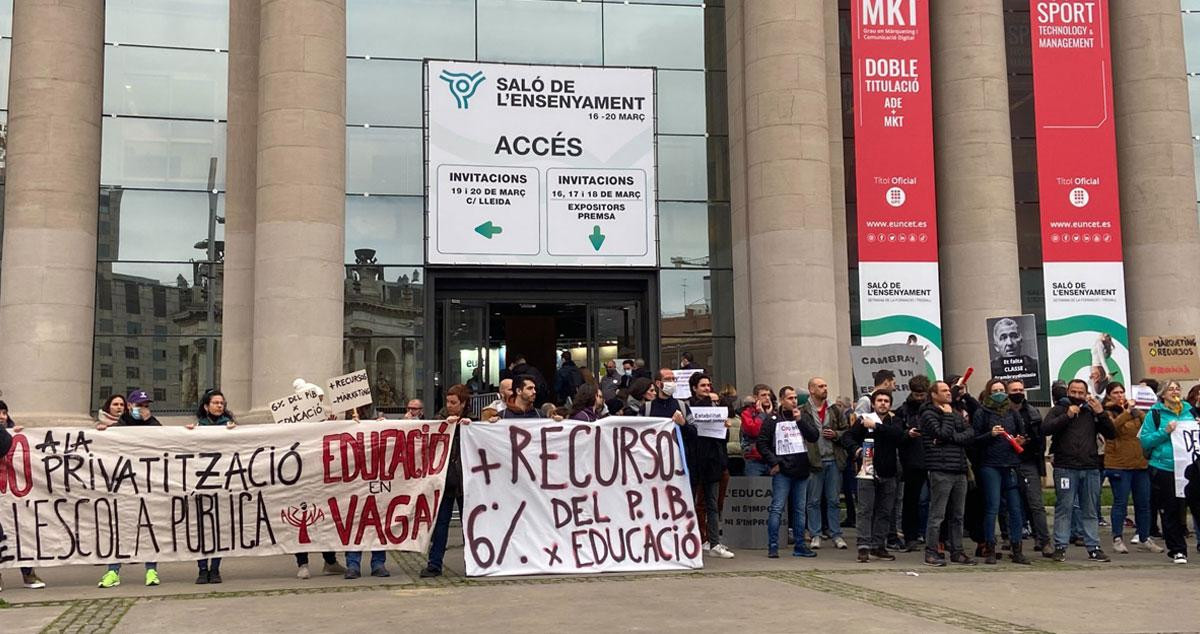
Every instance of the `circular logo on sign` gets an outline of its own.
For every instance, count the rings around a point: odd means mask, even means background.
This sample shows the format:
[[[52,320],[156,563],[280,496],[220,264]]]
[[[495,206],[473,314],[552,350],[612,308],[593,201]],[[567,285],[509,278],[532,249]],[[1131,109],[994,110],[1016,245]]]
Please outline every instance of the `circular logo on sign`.
[[[886,191],[886,200],[889,205],[893,207],[899,207],[905,203],[906,199],[906,193],[902,188],[896,187],[892,187]]]
[[[1077,208],[1081,208],[1087,205],[1090,199],[1090,195],[1086,189],[1078,187],[1071,190],[1069,194],[1070,203]]]

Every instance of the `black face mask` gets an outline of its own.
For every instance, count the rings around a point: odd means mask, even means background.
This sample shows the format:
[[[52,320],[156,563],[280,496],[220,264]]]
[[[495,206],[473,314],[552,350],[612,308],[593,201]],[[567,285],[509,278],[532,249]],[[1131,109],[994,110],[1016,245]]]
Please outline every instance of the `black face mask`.
[[[1008,395],[1008,399],[1014,404],[1019,405],[1025,402],[1025,393],[1014,393]]]
[[[1078,406],[1082,406],[1086,403],[1086,399],[1075,397],[1068,397],[1069,402],[1073,405]]]

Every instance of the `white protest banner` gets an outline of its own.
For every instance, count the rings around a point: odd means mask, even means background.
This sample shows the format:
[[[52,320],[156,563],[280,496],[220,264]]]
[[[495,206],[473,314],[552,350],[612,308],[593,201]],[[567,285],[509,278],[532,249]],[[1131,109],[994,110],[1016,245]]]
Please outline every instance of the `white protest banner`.
[[[794,421],[781,421],[776,424],[775,433],[775,455],[792,455],[802,453],[806,453],[807,449],[804,440],[796,422]]]
[[[690,399],[692,395],[689,382],[691,375],[699,373],[703,373],[704,369],[681,369],[673,371],[675,379],[675,390],[672,397],[681,400],[686,400]]]
[[[325,420],[328,416],[323,404],[321,391],[311,388],[306,388],[269,403],[269,408],[275,423],[291,423],[312,422]]]
[[[329,402],[331,409],[335,412],[351,410],[372,403],[372,396],[367,373],[365,369],[333,378],[327,381]]]
[[[691,422],[696,427],[698,435],[711,438],[724,439],[728,436],[726,424],[729,410],[725,407],[690,407]]]
[[[454,429],[449,422],[373,421],[360,423],[337,422],[303,425],[244,425],[231,430],[223,427],[113,427],[101,432],[86,428],[37,428],[15,435],[13,448],[0,467],[0,532],[0,567],[180,561],[217,556],[258,556],[300,552],[391,549],[424,552],[428,547],[442,493]]]
[[[689,569],[702,568],[700,536],[680,438],[672,421],[659,418],[610,417],[591,424],[576,421],[522,420],[464,426],[460,435],[464,481],[463,527],[466,571],[469,576]]]
[[[1131,397],[1135,404],[1136,408],[1144,410],[1150,410],[1159,399],[1152,388],[1142,385],[1135,385],[1130,387]]]
[[[1171,434],[1171,441],[1173,450],[1176,497],[1184,498],[1187,481],[1184,474],[1187,467],[1194,461],[1200,458],[1200,421],[1193,419],[1178,421],[1175,429]]]

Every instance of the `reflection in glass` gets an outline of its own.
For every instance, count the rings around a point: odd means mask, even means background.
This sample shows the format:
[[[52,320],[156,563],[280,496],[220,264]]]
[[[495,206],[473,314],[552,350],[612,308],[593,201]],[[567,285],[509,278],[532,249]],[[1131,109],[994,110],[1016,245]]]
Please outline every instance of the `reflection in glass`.
[[[413,61],[347,59],[347,124],[421,126],[423,110],[422,95],[422,63]]]
[[[101,193],[98,233],[98,260],[110,259],[156,261],[175,261],[202,260],[206,258],[209,213],[209,197],[208,193],[143,190],[125,190],[118,188],[104,188]],[[219,195],[215,212],[219,218],[224,216],[224,195]],[[217,223],[217,241],[223,241],[224,224]],[[223,249],[223,242],[219,242],[218,247]]]
[[[422,131],[417,129],[362,128],[348,127],[347,132],[347,191],[354,193],[423,195],[423,162]]]
[[[705,201],[708,197],[706,139],[698,136],[664,136],[658,136],[658,168],[659,198],[663,200],[682,200]]]
[[[735,376],[734,339],[726,337],[709,338],[705,337],[668,337],[664,332],[660,347],[660,360],[664,366],[677,368],[684,353],[688,353],[693,361],[693,367],[702,368],[712,376],[715,389],[719,391],[728,385],[735,384]]]
[[[592,3],[576,3],[530,2],[526,0],[478,0],[479,59],[524,62],[599,64],[603,63],[602,23],[601,5]]]
[[[138,187],[206,190],[210,157],[218,157],[217,188],[224,189],[226,125],[222,123],[104,117],[102,124],[102,146],[101,183],[105,185],[120,185],[128,187]]]
[[[475,59],[475,0],[351,0],[346,7],[347,35],[347,54],[355,56],[368,55],[378,57]]]
[[[228,54],[224,52],[105,46],[104,71],[104,113],[190,118],[224,119],[226,115],[227,73]]]
[[[390,418],[402,418],[406,402],[411,398],[424,399],[423,382],[425,373],[423,357],[423,340],[419,337],[365,337],[355,336],[344,338],[344,369],[346,373],[366,368],[371,387],[374,410]],[[435,411],[432,403],[425,403],[427,416],[432,416]]]
[[[706,130],[706,120],[705,95],[706,87],[705,76],[702,71],[659,71],[657,75],[657,99],[658,133],[663,134],[703,134]]]
[[[655,66],[670,69],[704,69],[704,10],[698,7],[686,7],[614,4],[604,4],[604,47],[605,65]]]
[[[4,39],[0,41],[0,109],[6,110],[8,107],[8,87],[11,47],[11,39]]]
[[[185,48],[228,49],[228,28],[229,0],[105,0],[106,21],[105,28],[105,42],[112,43],[180,47]]]
[[[215,354],[210,364],[207,351],[208,338],[187,336],[163,337],[120,337],[96,336],[94,343],[94,357],[92,373],[93,411],[98,410],[108,396],[117,393],[125,395],[135,389],[142,389],[153,395],[155,401],[153,410],[156,417],[193,414],[204,391],[209,388],[209,372],[215,373],[215,385],[220,385],[220,370],[221,348],[219,338],[215,339]],[[238,415],[250,409],[248,403],[229,403],[230,408]]]
[[[356,254],[359,249],[371,249],[375,260],[382,264],[423,264],[424,208],[422,197],[372,196],[348,196],[346,200],[345,264],[354,264],[358,258]]]

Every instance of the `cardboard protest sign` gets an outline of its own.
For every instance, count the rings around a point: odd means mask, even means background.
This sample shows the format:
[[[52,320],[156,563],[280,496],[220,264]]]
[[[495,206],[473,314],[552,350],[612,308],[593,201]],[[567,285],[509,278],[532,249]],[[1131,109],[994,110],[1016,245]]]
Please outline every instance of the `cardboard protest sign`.
[[[725,407],[689,407],[692,424],[696,427],[699,436],[720,439],[727,439],[727,429],[726,424],[729,410]]]
[[[1184,499],[1187,482],[1184,470],[1196,460],[1200,459],[1200,422],[1194,420],[1178,421],[1175,429],[1171,434],[1171,442],[1173,450],[1174,464],[1175,487],[1176,497]]]
[[[1036,319],[1035,315],[1018,315],[992,318],[986,320],[989,348],[990,376],[1000,381],[1021,380],[1027,390],[1037,389],[1041,386],[1037,344]]]
[[[327,381],[328,393],[328,401],[332,411],[337,412],[350,410],[373,403],[367,372],[363,369],[352,373],[332,378]]]
[[[322,421],[328,419],[328,413],[325,408],[321,393],[318,389],[307,388],[279,399],[270,403],[269,408],[275,423],[294,423]]]
[[[858,397],[870,395],[874,387],[874,373],[882,369],[888,369],[895,373],[896,385],[893,395],[893,403],[902,403],[909,394],[908,383],[915,375],[925,373],[925,357],[921,346],[902,344],[889,344],[874,346],[851,346],[851,356],[853,371]]]
[[[694,368],[674,370],[673,374],[675,378],[675,390],[672,397],[681,400],[687,400],[691,398],[690,384],[689,382],[691,375],[699,373],[704,373],[703,369]]]
[[[471,576],[688,569],[702,568],[700,536],[680,438],[672,421],[658,418],[610,417],[593,423],[541,420],[504,421],[464,426],[460,435],[464,481],[463,531],[467,575]]]
[[[102,432],[86,428],[40,428],[15,435],[13,449],[0,465],[0,534],[8,536],[0,567],[180,561],[211,557],[256,556],[312,551],[397,550],[424,552],[428,547],[443,489],[454,427],[450,423],[422,421],[335,422],[307,425],[249,425],[236,428],[114,427]]]
[[[1193,335],[1179,335],[1175,336],[1139,337],[1139,347],[1147,376],[1160,381],[1171,380],[1188,380],[1200,378],[1200,352],[1198,352],[1197,337]]]

